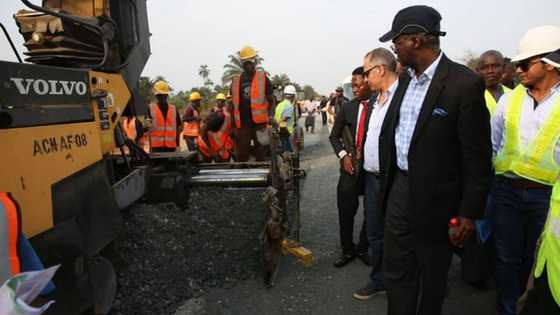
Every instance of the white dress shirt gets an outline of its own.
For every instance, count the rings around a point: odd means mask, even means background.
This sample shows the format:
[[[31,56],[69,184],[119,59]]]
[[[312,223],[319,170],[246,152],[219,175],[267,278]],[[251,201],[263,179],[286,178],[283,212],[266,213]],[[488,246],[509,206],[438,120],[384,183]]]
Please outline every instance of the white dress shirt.
[[[398,85],[398,80],[396,80],[385,93],[385,100],[380,104],[380,94],[376,99],[370,117],[366,139],[364,150],[364,164],[363,166],[366,171],[374,173],[379,173],[380,169],[379,160],[379,139],[380,133],[386,114]]]
[[[528,89],[526,89],[527,95],[524,99],[522,105],[519,130],[520,144],[522,148],[526,148],[534,140],[541,128],[552,112],[554,105],[558,103],[560,96],[560,82],[553,86],[549,94],[534,108],[535,102]],[[510,92],[501,97],[497,105],[495,114],[491,120],[493,157],[495,157],[505,144],[506,139],[504,135],[505,131],[505,108],[510,105],[510,100],[512,93]],[[556,143],[554,159],[560,165],[560,140]],[[516,175],[507,173],[508,177],[516,177]]]

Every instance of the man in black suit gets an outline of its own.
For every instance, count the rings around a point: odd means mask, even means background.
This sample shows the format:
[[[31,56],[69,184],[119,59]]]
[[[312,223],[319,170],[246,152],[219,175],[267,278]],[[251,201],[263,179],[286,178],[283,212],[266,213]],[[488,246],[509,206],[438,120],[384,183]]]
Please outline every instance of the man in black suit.
[[[359,67],[352,72],[352,88],[355,96],[353,100],[342,104],[341,108],[335,119],[329,139],[336,155],[340,160],[341,167],[339,181],[337,187],[337,204],[339,216],[339,226],[342,254],[334,262],[334,267],[341,267],[352,261],[357,255],[365,264],[370,265],[368,251],[369,245],[367,239],[365,213],[357,247],[353,241],[354,218],[359,206],[359,196],[363,194],[363,175],[361,171],[363,161],[358,151],[362,149],[365,141],[365,135],[367,131],[367,119],[368,115],[367,104],[371,93],[363,78],[363,67]],[[356,146],[358,135],[362,135],[358,146]]]
[[[483,80],[466,67],[451,61],[439,50],[439,39],[446,34],[440,31],[441,16],[435,9],[425,6],[413,6],[401,10],[394,18],[391,30],[379,39],[383,42],[393,40],[393,49],[404,66],[410,67],[399,77],[399,85],[382,128],[380,139],[380,159],[382,175],[381,192],[383,208],[386,212],[385,239],[383,268],[388,302],[388,315],[440,315],[446,291],[447,275],[452,256],[451,245],[461,245],[474,231],[473,220],[480,218],[483,212],[490,181],[492,156],[490,136],[489,114],[485,105]],[[459,226],[453,230],[447,229],[450,218],[458,217]]]

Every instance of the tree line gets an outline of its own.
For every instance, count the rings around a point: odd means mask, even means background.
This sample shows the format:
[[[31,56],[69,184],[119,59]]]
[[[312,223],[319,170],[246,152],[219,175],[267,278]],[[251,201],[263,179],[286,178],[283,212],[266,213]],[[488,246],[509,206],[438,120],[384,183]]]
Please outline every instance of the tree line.
[[[220,83],[213,82],[210,78],[211,69],[205,64],[200,66],[198,70],[198,75],[202,80],[202,85],[193,87],[189,90],[176,90],[172,89],[169,99],[170,103],[175,105],[179,109],[184,108],[188,103],[188,99],[191,93],[195,91],[200,93],[202,99],[201,104],[203,109],[211,108],[214,104],[214,99],[218,93],[223,93],[227,95],[229,91],[229,86],[233,77],[243,72],[242,62],[239,56],[239,52],[228,56],[229,61],[223,67],[223,72]],[[272,75],[267,72],[267,75],[271,81],[277,95],[280,95],[286,85],[293,85],[298,93],[299,97],[307,99],[318,96],[318,94],[311,85],[301,85],[291,80],[287,74],[278,74]],[[146,76],[142,76],[139,81],[140,96],[146,105],[155,101],[152,90],[155,82],[162,80],[166,81],[164,76],[158,76],[151,78]],[[256,62],[258,70],[263,70],[261,65],[263,61],[263,57],[258,57]]]

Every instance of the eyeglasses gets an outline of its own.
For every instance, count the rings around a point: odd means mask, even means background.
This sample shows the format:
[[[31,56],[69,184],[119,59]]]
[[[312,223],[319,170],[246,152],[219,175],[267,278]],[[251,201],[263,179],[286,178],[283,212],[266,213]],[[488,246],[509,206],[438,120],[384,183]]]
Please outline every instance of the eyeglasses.
[[[369,68],[368,70],[364,71],[363,76],[365,78],[367,78],[369,75],[370,71],[376,68],[378,68],[386,65],[380,64],[374,66]]]
[[[539,59],[530,61],[532,60],[529,59],[523,60],[516,63],[515,66],[516,69],[519,68],[524,72],[527,72],[531,67],[533,65],[541,62],[540,57]]]

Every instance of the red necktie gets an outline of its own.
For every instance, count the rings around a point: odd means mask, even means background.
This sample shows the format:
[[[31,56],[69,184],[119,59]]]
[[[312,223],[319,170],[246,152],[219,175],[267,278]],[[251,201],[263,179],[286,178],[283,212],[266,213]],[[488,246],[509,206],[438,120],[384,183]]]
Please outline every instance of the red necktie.
[[[362,104],[362,110],[359,119],[357,134],[356,151],[356,159],[361,159],[362,148],[362,144],[364,135],[365,120],[367,115],[368,107],[368,101],[364,101],[360,104]]]

